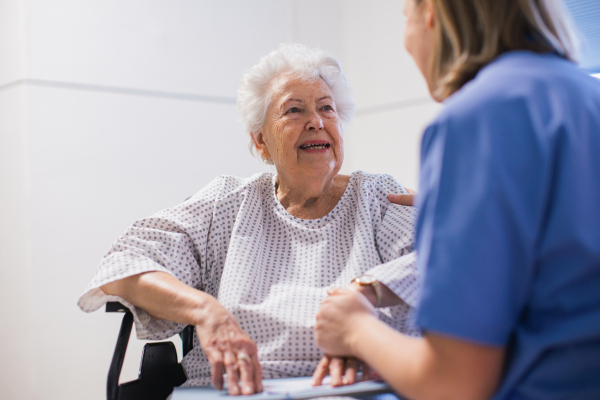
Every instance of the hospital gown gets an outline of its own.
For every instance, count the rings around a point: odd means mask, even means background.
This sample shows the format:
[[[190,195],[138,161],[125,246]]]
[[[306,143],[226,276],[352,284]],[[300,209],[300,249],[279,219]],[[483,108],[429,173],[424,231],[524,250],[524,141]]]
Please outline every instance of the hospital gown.
[[[162,271],[170,274],[186,284],[213,296],[232,313],[244,331],[256,342],[264,378],[272,378],[311,375],[322,355],[314,340],[315,315],[329,287],[346,287],[358,275],[370,273],[392,290],[405,302],[398,306],[379,309],[379,318],[401,332],[417,335],[412,316],[418,298],[416,258],[413,248],[415,209],[389,203],[387,193],[407,193],[401,184],[389,176],[356,172],[351,175],[347,188],[334,209],[321,219],[305,220],[290,215],[275,196],[275,175],[269,173],[257,174],[247,179],[231,176],[219,176],[194,196],[181,204],[134,223],[114,244],[99,266],[96,274],[79,301],[80,308],[87,312],[95,311],[108,301],[120,301],[133,311],[137,335],[141,339],[166,339],[182,330],[184,325],[170,321],[153,319],[143,310],[129,304],[119,297],[106,295],[100,288],[104,284],[133,275],[150,271]],[[195,335],[193,350],[181,361],[189,380],[185,386],[210,384],[210,365]]]

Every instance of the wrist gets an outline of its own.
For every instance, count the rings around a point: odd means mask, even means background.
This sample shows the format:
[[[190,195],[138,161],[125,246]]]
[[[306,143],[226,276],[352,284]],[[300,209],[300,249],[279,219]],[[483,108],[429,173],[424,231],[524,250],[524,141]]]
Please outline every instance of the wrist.
[[[220,311],[226,311],[222,305],[212,296],[199,290],[196,297],[195,295],[194,303],[191,309],[190,318],[191,324],[201,329],[214,324],[216,319],[219,319],[219,315],[224,314]]]
[[[380,307],[382,303],[383,297],[383,292],[382,285],[374,276],[368,275],[360,275],[352,280],[351,284],[356,285],[355,288],[369,300],[374,307]]]
[[[363,356],[364,344],[370,342],[372,335],[372,329],[374,325],[380,323],[379,319],[374,315],[365,313],[356,316],[355,323],[352,323],[353,329],[348,337],[348,341],[347,345],[354,357],[364,360]]]
[[[377,302],[377,297],[374,288],[369,285],[365,286],[361,285],[356,282],[353,281],[350,286],[351,289],[361,294],[362,294],[374,307]]]

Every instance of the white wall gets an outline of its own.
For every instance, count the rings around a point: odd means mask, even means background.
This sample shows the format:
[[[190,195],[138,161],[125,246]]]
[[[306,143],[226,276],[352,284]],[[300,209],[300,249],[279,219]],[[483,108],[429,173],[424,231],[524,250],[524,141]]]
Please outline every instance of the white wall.
[[[392,0],[365,1],[350,0],[344,2],[344,35],[343,39],[346,68],[353,87],[357,104],[357,115],[347,135],[347,158],[352,170],[362,169],[371,172],[391,174],[409,188],[417,189],[420,139],[423,129],[441,107],[429,97],[426,83],[403,45],[404,18],[402,1]]]
[[[233,104],[241,74],[281,42],[296,41],[328,49],[339,56],[355,90],[359,113],[347,132],[345,173],[357,169],[391,173],[412,188],[416,187],[418,144],[421,129],[438,108],[428,98],[424,83],[402,47],[402,1],[332,0],[254,0],[186,1],[56,0],[0,0],[0,59],[9,61],[0,64],[0,299],[4,300],[1,319],[5,328],[0,332],[0,357],[5,360],[0,367],[0,397],[14,399],[105,399],[106,376],[121,317],[101,311],[84,315],[75,303],[110,244],[131,222],[186,198],[221,173],[245,176],[270,169],[251,157]],[[136,378],[142,343],[132,339],[122,377],[124,381]]]
[[[0,355],[2,362],[0,369],[0,398],[33,399],[33,391],[29,389],[34,379],[32,308],[31,249],[29,237],[28,176],[28,166],[26,160],[27,149],[24,112],[27,93],[25,88],[10,83],[20,80],[22,73],[22,65],[21,2],[0,2],[0,74],[0,118],[0,300],[1,304]]]

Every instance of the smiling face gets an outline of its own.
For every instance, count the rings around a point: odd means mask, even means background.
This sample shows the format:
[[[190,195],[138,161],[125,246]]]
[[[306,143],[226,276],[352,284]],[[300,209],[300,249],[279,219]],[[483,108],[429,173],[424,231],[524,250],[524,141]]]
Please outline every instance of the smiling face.
[[[329,86],[321,79],[310,81],[283,76],[273,82],[272,100],[267,111],[266,119],[258,134],[253,135],[257,151],[266,159],[272,160],[280,177],[290,184],[305,179],[333,179],[340,169],[343,161],[343,139],[341,122],[338,116],[335,102]]]

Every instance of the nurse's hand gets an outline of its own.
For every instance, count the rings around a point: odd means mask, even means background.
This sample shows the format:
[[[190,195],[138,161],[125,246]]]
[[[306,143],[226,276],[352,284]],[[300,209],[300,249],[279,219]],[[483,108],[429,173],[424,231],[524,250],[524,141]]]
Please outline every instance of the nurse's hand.
[[[232,314],[215,300],[209,311],[204,317],[202,325],[195,325],[200,344],[206,355],[211,366],[211,375],[213,386],[218,389],[223,388],[223,374],[227,374],[228,395],[249,395],[262,392],[262,376],[261,367],[258,360],[257,347],[250,337],[242,330]]]
[[[329,295],[321,304],[321,306],[316,316],[316,324],[315,329],[317,345],[328,355],[344,357],[352,357],[355,355],[354,348],[356,340],[354,334],[356,331],[355,327],[370,323],[373,319],[377,321],[376,310],[366,297],[356,291],[344,288],[329,288],[327,291]]]
[[[388,200],[393,203],[400,205],[407,206],[414,206],[414,200],[417,194],[418,193],[408,188],[404,188],[409,192],[408,196],[407,194],[388,194]]]

